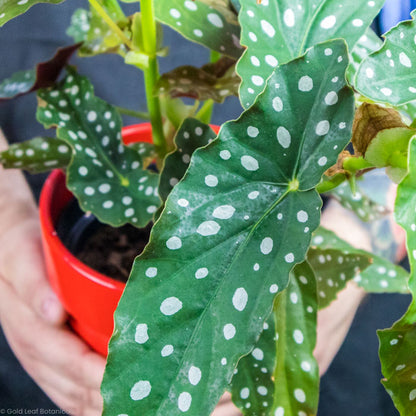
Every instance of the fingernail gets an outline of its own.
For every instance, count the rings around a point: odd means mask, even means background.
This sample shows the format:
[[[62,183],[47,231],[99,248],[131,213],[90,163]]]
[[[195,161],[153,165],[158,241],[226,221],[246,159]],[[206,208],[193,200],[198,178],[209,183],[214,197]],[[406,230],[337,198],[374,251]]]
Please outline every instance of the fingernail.
[[[54,294],[51,294],[44,299],[41,306],[41,314],[43,319],[51,323],[59,323],[63,320],[64,312],[61,304]]]

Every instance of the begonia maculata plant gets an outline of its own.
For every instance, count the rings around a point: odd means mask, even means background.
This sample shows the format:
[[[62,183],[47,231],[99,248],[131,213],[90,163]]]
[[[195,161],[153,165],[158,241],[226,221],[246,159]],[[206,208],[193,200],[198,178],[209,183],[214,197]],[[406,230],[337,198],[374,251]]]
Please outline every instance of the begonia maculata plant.
[[[316,415],[319,390],[318,366],[314,356],[317,311],[329,306],[350,279],[369,292],[416,293],[416,238],[416,57],[414,20],[404,21],[379,38],[370,26],[383,5],[384,0],[141,0],[134,15],[126,16],[117,0],[89,0],[85,9],[76,10],[68,32],[74,39],[74,46],[63,48],[49,61],[13,75],[0,84],[0,100],[35,91],[38,96],[37,118],[46,128],[54,127],[56,134],[13,145],[0,155],[3,166],[40,172],[59,167],[66,172],[67,186],[78,200],[81,208],[114,227],[128,223],[141,228],[154,221],[149,243],[136,260],[115,315],[115,326],[102,387],[105,416],[209,415],[225,390],[230,390],[234,402],[244,415]],[[398,185],[394,213],[396,221],[406,232],[411,272],[391,263],[385,257],[354,248],[320,224],[323,194],[336,199],[366,222],[374,221],[389,212],[361,186],[368,174],[381,169]],[[89,80],[66,63],[74,51],[85,57],[111,52],[143,72],[148,113],[138,115],[151,121],[153,144],[124,145],[121,139],[121,113],[127,112],[98,99]],[[379,332],[383,383],[402,416],[413,416],[416,403],[416,306],[413,301],[405,315],[390,328]],[[165,24],[211,51],[211,61],[202,67],[184,66],[160,75],[157,61],[167,54],[162,37]],[[238,95],[242,106],[240,118],[224,123],[217,133],[208,125],[214,101],[221,103],[230,95]],[[39,0],[3,0],[0,5],[0,26],[25,11]]]

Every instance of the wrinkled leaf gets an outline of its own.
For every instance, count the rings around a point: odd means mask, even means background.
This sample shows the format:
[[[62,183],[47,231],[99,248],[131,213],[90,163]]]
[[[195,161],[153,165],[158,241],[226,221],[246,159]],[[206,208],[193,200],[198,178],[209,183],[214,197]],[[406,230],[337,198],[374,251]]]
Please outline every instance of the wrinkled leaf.
[[[357,255],[372,258],[372,264],[360,273],[358,277],[354,279],[358,285],[364,288],[367,292],[376,293],[408,293],[408,282],[409,274],[402,268],[392,263],[383,257],[375,255],[364,250],[357,249],[338,237],[332,232],[320,226],[313,235],[311,247],[323,250],[338,250],[345,254]]]
[[[399,128],[407,128],[406,124],[404,123],[400,114],[396,110],[379,106],[375,104],[364,103],[357,109],[354,120],[352,138],[351,140],[354,147],[354,153],[358,156],[365,155],[367,149],[371,142],[379,132],[386,129]]]
[[[55,83],[61,72],[74,52],[80,47],[80,43],[63,48],[59,48],[53,57],[49,60],[38,64],[34,70],[30,70],[20,71],[0,83],[0,100],[9,99],[38,90],[38,89],[52,86]]]
[[[376,101],[389,103],[393,105],[400,105],[415,100],[416,96],[416,74],[414,70],[416,63],[416,51],[414,41],[414,37],[416,33],[415,20],[409,20],[401,23],[389,31],[384,35],[385,41],[381,49],[371,55],[363,61],[357,73],[355,83],[356,87],[360,93]],[[412,11],[412,18],[414,18],[416,12]]]
[[[237,66],[237,72],[243,80],[240,89],[241,102],[244,108],[248,108],[265,86],[265,82],[277,65],[285,63],[302,54],[310,47],[319,42],[335,38],[344,38],[351,49],[354,45],[365,32],[385,1],[377,0],[363,3],[355,0],[348,0],[341,2],[337,0],[310,0],[293,2],[293,0],[270,0],[258,2],[251,0],[239,0],[242,6],[239,16],[240,23],[242,28],[241,42],[247,49]],[[335,99],[331,94],[326,99],[330,102]],[[329,47],[326,53],[333,54]]]
[[[19,1],[13,0],[2,0],[0,4],[0,27],[15,17],[20,15],[24,13],[32,6],[36,4],[43,3],[56,4],[60,3],[65,0],[17,0]]]
[[[194,0],[170,0],[168,7],[166,2],[159,0],[155,0],[155,14],[157,19],[173,28],[187,38],[203,45],[222,54],[238,59],[242,52],[242,48],[239,42],[240,32],[240,28],[237,21],[237,16],[228,8],[223,6],[224,2],[220,1]]]
[[[93,88],[88,80],[71,70],[66,78],[54,89],[42,90],[38,93],[40,100],[37,117],[46,127],[58,126],[57,136],[73,148],[73,158],[67,170],[67,187],[77,198],[83,211],[90,211],[101,221],[116,226],[128,223],[142,227],[149,222],[160,203],[157,193],[158,175],[144,169],[139,153],[121,144],[121,120],[116,110],[104,101],[94,96]]]
[[[344,182],[336,188],[329,192],[328,194],[335,198],[343,207],[354,212],[361,220],[366,222],[370,221],[374,221],[387,215],[388,211],[386,207],[378,203],[372,199],[360,188],[359,183],[357,185],[357,189],[355,193],[353,193],[348,182]]]
[[[395,208],[395,216],[397,223],[403,227],[407,236],[407,246],[411,271],[411,276],[409,280],[409,287],[413,297],[412,303],[404,316],[389,329],[378,332],[380,341],[380,356],[384,378],[383,383],[386,389],[391,396],[395,405],[402,415],[414,415],[416,399],[416,361],[414,352],[416,343],[416,305],[415,301],[416,289],[415,269],[416,265],[416,216],[415,212],[416,200],[416,139],[412,138],[409,147],[409,173],[398,187]]]
[[[165,158],[163,169],[160,175],[159,192],[162,201],[165,201],[173,188],[183,177],[190,164],[191,157],[195,150],[210,143],[216,136],[213,130],[208,126],[195,119],[188,118],[184,121],[175,138],[176,150]]]
[[[26,170],[31,173],[37,173],[46,172],[56,168],[65,168],[70,162],[72,150],[64,141],[55,138],[45,137],[36,137],[27,141],[10,145],[8,149],[0,153],[0,163],[5,168],[17,168]]]
[[[149,244],[135,263],[130,279],[115,315],[115,331],[110,345],[107,369],[102,388],[106,415],[133,414],[160,416],[180,411],[198,415],[208,415],[229,383],[239,358],[252,350],[271,311],[274,295],[287,286],[289,272],[294,264],[303,261],[310,239],[310,233],[318,226],[321,201],[314,188],[329,165],[333,164],[338,156],[333,147],[343,148],[349,140],[353,114],[353,93],[345,84],[347,53],[344,42],[338,40],[315,46],[303,57],[279,68],[270,78],[269,86],[255,104],[238,119],[223,126],[216,141],[193,153],[191,165],[182,181],[175,186],[168,198],[163,213],[155,224]],[[299,80],[307,74],[314,87],[307,91],[297,89]],[[336,104],[327,107],[324,100],[329,88],[339,97]],[[298,123],[297,115],[300,110],[307,115],[305,125]],[[335,51],[334,58],[324,54],[327,47]],[[141,362],[139,372],[128,363]],[[334,124],[321,123],[328,117]],[[221,363],[222,357],[227,359],[226,366]],[[329,80],[338,77],[336,84]]]
[[[188,66],[179,67],[168,73],[163,74],[159,80],[157,88],[160,93],[168,93],[173,97],[189,97],[203,101],[210,99],[220,103],[228,96],[233,95],[238,95],[238,88],[240,83],[240,79],[236,74],[234,70],[234,65],[235,61],[228,58],[219,60],[216,64],[212,64],[199,68]],[[217,66],[222,71],[215,71]]]

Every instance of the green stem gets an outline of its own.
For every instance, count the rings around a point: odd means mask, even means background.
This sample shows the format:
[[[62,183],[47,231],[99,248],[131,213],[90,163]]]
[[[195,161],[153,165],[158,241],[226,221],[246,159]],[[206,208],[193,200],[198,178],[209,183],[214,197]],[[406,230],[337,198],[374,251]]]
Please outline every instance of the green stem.
[[[137,118],[145,120],[150,120],[150,116],[149,113],[137,111],[132,110],[121,107],[115,106],[116,110],[121,114]]]
[[[131,41],[123,32],[107,13],[106,11],[97,0],[89,0],[89,3],[105,22],[106,22],[113,32],[117,34],[123,42],[123,43],[127,45],[129,49],[133,49],[133,45]]]
[[[211,120],[213,109],[214,101],[211,99],[207,100],[206,100],[199,110],[195,116],[196,118],[206,124],[209,124]]]
[[[142,28],[143,52],[149,56],[149,63],[147,67],[143,68],[146,97],[150,119],[152,126],[152,132],[153,140],[158,156],[163,159],[167,151],[167,146],[163,131],[161,108],[159,97],[154,95],[155,88],[159,77],[158,65],[156,53],[157,51],[157,33],[153,7],[153,0],[141,0]]]
[[[329,179],[325,179],[319,183],[316,189],[320,194],[323,193],[328,192],[336,188],[337,187],[346,180],[346,175],[341,173],[335,175]]]
[[[403,169],[407,169],[408,167],[408,155],[402,153],[398,151],[392,153],[389,159],[389,162],[390,166],[399,168]]]
[[[347,157],[343,162],[343,169],[344,169],[352,173],[354,173],[360,170],[366,169],[374,167],[373,165],[368,162],[362,157],[361,156],[359,157]]]

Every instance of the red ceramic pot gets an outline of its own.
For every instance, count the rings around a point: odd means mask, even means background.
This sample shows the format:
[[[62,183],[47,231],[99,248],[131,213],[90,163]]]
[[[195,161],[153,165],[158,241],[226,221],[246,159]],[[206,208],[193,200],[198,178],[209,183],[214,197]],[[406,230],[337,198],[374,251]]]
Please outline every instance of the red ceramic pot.
[[[71,193],[65,186],[65,174],[59,170],[54,170],[46,181],[41,193],[39,207],[44,252],[48,276],[53,289],[59,298],[70,317],[69,322],[73,329],[95,350],[103,355],[107,355],[107,345],[113,331],[113,315],[125,285],[90,268],[76,258],[63,244],[57,235],[55,226],[60,214],[73,197]],[[152,143],[151,128],[149,123],[143,124],[123,128],[123,141],[127,144],[139,141]]]

